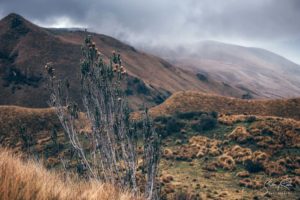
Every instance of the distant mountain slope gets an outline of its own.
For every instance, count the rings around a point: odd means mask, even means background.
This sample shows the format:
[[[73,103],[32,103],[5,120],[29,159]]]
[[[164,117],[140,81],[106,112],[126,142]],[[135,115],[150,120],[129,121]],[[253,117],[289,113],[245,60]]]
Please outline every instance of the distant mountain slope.
[[[232,86],[248,91],[253,97],[266,98],[295,97],[300,96],[300,66],[278,55],[264,49],[244,47],[212,41],[205,41],[196,44],[170,49],[164,48],[160,48],[152,50],[173,64],[182,68],[191,70],[203,76],[211,77],[212,79],[221,81]]]
[[[186,112],[201,111],[208,112],[215,111],[224,114],[228,113],[233,114],[245,114],[249,115],[270,116],[275,116],[287,118],[293,118],[299,121],[300,117],[300,98],[276,100],[246,100],[215,95],[204,94],[204,93],[193,91],[188,91],[184,92],[178,92],[174,94],[170,97],[163,103],[157,106],[150,109],[150,113],[154,116],[166,115],[170,115],[179,112]]]
[[[57,73],[61,77],[70,79],[71,85],[72,95],[75,99],[79,99],[80,90],[79,83],[79,60],[81,56],[81,44],[86,33],[79,30],[57,29],[47,29],[36,26],[17,14],[11,14],[0,21],[0,93],[1,95],[0,104],[11,104],[33,107],[46,107],[49,95],[46,89],[46,83],[43,74],[43,66],[48,62],[54,62]],[[90,33],[97,46],[107,59],[111,55],[112,49],[120,52],[124,63],[129,72],[130,77],[127,85],[129,98],[133,108],[138,108],[145,102],[150,105],[154,105],[161,102],[171,93],[177,91],[191,89],[219,94],[239,97],[243,94],[242,90],[225,85],[211,79],[203,81],[198,78],[195,74],[173,66],[161,58],[137,51],[136,49],[108,36],[98,34]]]

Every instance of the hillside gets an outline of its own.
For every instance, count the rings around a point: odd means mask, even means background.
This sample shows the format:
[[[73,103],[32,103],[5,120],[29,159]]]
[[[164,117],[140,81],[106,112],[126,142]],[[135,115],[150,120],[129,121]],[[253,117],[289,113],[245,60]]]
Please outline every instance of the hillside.
[[[211,95],[195,91],[187,91],[185,92],[178,92],[174,94],[161,104],[150,109],[150,113],[154,118],[163,115],[172,115],[178,112],[210,112],[215,111],[221,114],[232,114],[241,115],[245,114],[249,115],[272,116],[291,118],[298,120],[300,119],[300,98],[277,100],[245,100],[215,95]],[[0,106],[0,142],[2,142],[1,138],[18,134],[22,126],[26,126],[29,132],[36,133],[40,132],[39,137],[46,135],[54,128],[59,129],[60,124],[53,108],[28,108],[16,106]],[[139,116],[138,111],[132,114],[133,118]],[[83,123],[87,123],[82,116]]]
[[[300,66],[279,55],[264,49],[240,46],[213,41],[204,41],[189,45],[181,46],[170,49],[165,47],[149,50],[152,52],[164,58],[171,63],[186,70],[190,70],[204,78],[211,78],[228,84],[232,87],[239,88],[244,90],[251,95],[252,98],[285,98],[300,97]]]
[[[44,75],[44,65],[48,62],[53,62],[58,76],[65,79],[69,79],[71,84],[71,95],[80,102],[79,97],[80,92],[79,79],[79,60],[81,56],[81,46],[83,39],[87,33],[79,30],[57,29],[48,29],[36,26],[22,17],[16,14],[10,14],[0,21],[0,95],[6,98],[0,98],[0,104],[5,105],[17,105],[29,107],[47,107],[47,101],[49,96]],[[89,33],[92,37],[96,44],[106,59],[110,57],[113,50],[120,52],[125,66],[129,73],[128,81],[123,84],[129,89],[127,93],[133,108],[138,109],[145,102],[151,106],[160,103],[172,92],[190,89],[237,97],[241,97],[244,91],[211,79],[203,81],[198,78],[195,74],[173,66],[161,58],[147,54],[108,36],[93,33]]]
[[[204,113],[195,113],[181,113],[166,117],[160,117],[155,120],[161,132],[166,134],[166,138],[163,141],[165,147],[162,162],[162,180],[168,199],[174,199],[174,195],[181,191],[185,191],[188,197],[199,197],[199,199],[216,199],[225,200],[229,199],[242,200],[265,199],[283,200],[286,199],[297,199],[300,194],[300,181],[299,177],[300,161],[299,153],[300,131],[300,122],[295,120],[276,117],[266,117],[243,115],[228,115],[219,117],[216,123],[212,124],[215,119],[210,118]],[[172,122],[172,127],[167,121]],[[205,123],[210,125],[205,127]]]
[[[55,130],[61,133],[59,137],[63,138],[62,127],[56,114],[55,109],[51,108],[28,108],[16,106],[0,106],[0,145],[11,147],[15,149],[22,150],[22,142],[25,142],[20,139],[24,136],[32,139],[31,140],[30,143],[34,144],[41,152],[45,148],[45,144],[51,141],[51,134],[53,130]],[[89,124],[85,116],[82,112],[76,125],[80,126],[80,130],[84,131],[88,131],[89,127]]]
[[[37,109],[27,108],[15,106],[0,106],[0,142],[2,145],[13,144],[15,147],[19,145],[14,139],[20,136],[21,128],[25,127],[30,134],[37,139],[49,136],[51,130],[55,127],[60,127],[59,121],[55,113],[54,109],[49,108],[45,109]]]
[[[193,91],[189,91],[185,92],[179,92],[174,94],[170,97],[163,103],[157,106],[150,109],[150,113],[154,116],[165,115],[169,115],[173,114],[177,112],[182,112],[203,111],[208,112],[215,111],[219,113],[226,114],[245,114],[252,115],[271,116],[275,116],[289,118],[300,119],[300,98],[276,100],[246,100],[215,95],[210,95],[199,92]]]
[[[25,160],[5,149],[0,149],[0,189],[1,193],[0,200],[7,200],[17,199],[28,200],[48,200],[53,199],[60,200],[75,199],[82,200],[86,199],[93,200],[99,199],[108,200],[127,200],[136,199],[127,192],[123,192],[109,185],[105,185],[95,181],[91,181],[87,182],[65,178],[65,180],[63,180],[64,175],[54,171],[48,171],[41,165],[30,160]]]
[[[154,125],[162,137],[163,152],[160,164],[160,180],[162,188],[162,199],[216,199],[225,200],[229,199],[248,200],[269,198],[274,199],[295,199],[300,193],[299,169],[300,165],[299,151],[300,133],[300,121],[288,118],[251,115],[228,115],[210,116],[193,108],[192,112],[174,112],[177,108],[167,116],[159,116],[154,119]],[[48,168],[56,170],[65,167],[68,172],[75,172],[80,163],[72,155],[72,149],[62,130],[58,128],[58,141],[54,143],[51,137],[52,128],[58,125],[54,115],[53,109],[35,109],[10,106],[0,106],[0,134],[2,138],[0,142],[2,146],[9,147],[17,151],[22,151],[39,158],[44,158],[40,161]],[[32,194],[32,190],[38,189],[39,200],[48,197],[54,193],[61,199],[66,195],[76,194],[78,198],[83,196],[90,200],[90,194],[95,192],[95,188],[103,188],[100,183],[63,182],[54,172],[50,173],[30,162],[24,165],[7,153],[0,150],[0,190],[2,186],[7,191],[26,191],[28,195]],[[17,129],[10,129],[9,126],[15,128],[25,124],[28,131],[24,133],[33,137],[32,142],[28,148]],[[266,188],[271,192],[275,189],[285,193],[286,189],[277,185],[284,181],[290,183],[287,193],[266,194]],[[226,101],[222,102],[215,96],[208,96],[207,99],[216,99],[215,103],[223,105]],[[114,191],[104,186],[105,194],[114,195]],[[268,181],[274,181],[274,185],[265,185]],[[7,181],[1,182],[1,177],[5,177]],[[23,186],[23,190],[18,188],[19,183]],[[43,126],[36,126],[45,120]],[[97,190],[102,196],[103,189]],[[189,99],[197,100],[196,95]],[[13,195],[17,193],[13,192],[5,195]],[[187,101],[187,103],[195,103],[195,101]],[[52,186],[55,179],[56,187]],[[139,153],[143,149],[139,146]],[[50,190],[43,190],[46,186]],[[56,188],[62,188],[59,192]],[[8,190],[8,184],[11,184]]]

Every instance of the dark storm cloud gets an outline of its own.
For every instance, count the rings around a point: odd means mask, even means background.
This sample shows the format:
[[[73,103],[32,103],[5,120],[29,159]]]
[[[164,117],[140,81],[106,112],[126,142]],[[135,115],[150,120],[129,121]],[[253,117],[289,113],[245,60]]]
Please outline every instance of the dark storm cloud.
[[[61,0],[0,0],[0,15],[3,16],[11,12],[16,12],[42,25],[51,26],[83,26],[88,27],[95,31],[111,35],[127,41],[134,44],[164,44],[189,43],[205,39],[212,39],[253,45],[260,44],[277,43],[295,40],[299,40],[300,26],[300,0],[251,0],[247,1],[243,0],[153,0],[149,1],[135,0]]]

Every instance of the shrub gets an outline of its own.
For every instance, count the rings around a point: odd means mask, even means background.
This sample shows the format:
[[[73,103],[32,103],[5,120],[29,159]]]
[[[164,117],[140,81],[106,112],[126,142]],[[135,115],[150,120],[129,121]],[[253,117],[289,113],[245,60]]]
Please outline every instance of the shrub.
[[[139,94],[149,95],[150,94],[150,90],[143,81],[136,77],[128,77],[127,84],[128,89],[132,90],[134,89]]]
[[[252,115],[250,116],[248,116],[245,121],[246,122],[251,123],[255,121],[256,121],[256,116]]]
[[[135,77],[133,79],[133,83],[135,84],[140,83],[140,79],[139,79]]]
[[[212,117],[217,119],[218,117],[218,113],[219,112],[213,111],[210,113]]]
[[[163,101],[164,103],[164,101],[166,98],[160,95],[156,95],[153,99],[156,104],[161,104]]]
[[[167,133],[165,125],[160,124],[156,124],[155,127],[156,132],[163,138],[167,137],[168,135],[168,133]]]
[[[137,92],[140,94],[148,95],[150,92],[149,88],[146,86],[144,82],[140,81],[137,85],[136,88],[137,86]]]
[[[183,123],[179,121],[174,118],[170,118],[167,122],[166,125],[166,129],[167,133],[174,133],[178,132],[184,127],[184,123]]]
[[[253,97],[250,92],[248,92],[242,95],[242,99],[253,99]]]
[[[171,117],[167,116],[159,116],[155,118],[154,121],[155,122],[159,122],[165,124],[169,121]]]
[[[80,111],[77,103],[70,100],[69,95],[70,85],[68,81],[57,80],[51,62],[45,66],[49,79],[49,87],[51,94],[49,105],[53,106],[63,127],[69,138],[70,142],[78,155],[81,164],[87,169],[87,173],[90,178],[96,179],[116,185],[123,189],[130,188],[136,195],[142,190],[146,199],[158,199],[157,181],[158,165],[160,157],[160,139],[158,135],[154,130],[151,120],[146,109],[142,122],[142,137],[144,148],[143,153],[142,172],[145,182],[143,189],[137,185],[137,147],[138,133],[136,123],[130,119],[130,111],[123,91],[121,87],[121,82],[126,76],[126,70],[122,64],[120,55],[114,51],[109,64],[104,63],[103,59],[94,42],[87,36],[82,47],[81,72],[81,95],[87,118],[92,127],[92,131],[87,138],[89,143],[90,148],[88,152],[80,138],[80,130],[76,125],[80,115]],[[144,83],[138,81],[140,88],[138,91],[146,93],[146,87]]]
[[[133,95],[133,90],[132,90],[128,88],[125,90],[125,92],[126,96],[130,96]]]
[[[183,112],[183,113],[181,112],[176,114],[177,117],[181,119],[188,119],[186,120],[195,119],[197,117],[201,116],[203,113],[204,112],[200,112],[194,111],[192,112]]]
[[[209,130],[215,128],[217,124],[217,118],[216,118],[211,115],[206,114],[202,114],[199,119],[197,123],[192,124],[192,129],[199,132],[202,131]]]
[[[248,172],[253,173],[259,172],[264,170],[264,168],[262,164],[257,162],[253,162],[252,160],[246,160],[244,163],[245,167]]]
[[[208,79],[206,75],[199,73],[196,74],[196,75],[199,80],[206,82],[208,81]]]
[[[14,67],[10,67],[6,69],[3,75],[3,86],[5,87],[9,87],[10,85],[14,86],[19,85],[26,85],[34,87],[38,87],[40,80],[41,82],[42,77],[38,75],[36,75],[32,73],[26,73],[21,71],[21,70]],[[21,86],[17,87],[20,88],[20,87]]]
[[[22,146],[24,150],[29,152],[33,149],[30,148],[32,147],[34,143],[34,139],[31,133],[29,133],[24,125],[21,125],[19,128],[19,134],[22,141],[23,142],[23,146]]]

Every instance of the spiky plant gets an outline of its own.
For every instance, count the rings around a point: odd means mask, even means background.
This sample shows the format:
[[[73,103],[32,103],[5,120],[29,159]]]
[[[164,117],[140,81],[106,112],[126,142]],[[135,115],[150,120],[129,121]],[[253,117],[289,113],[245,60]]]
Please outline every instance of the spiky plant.
[[[143,186],[137,184],[137,171],[138,159],[136,147],[138,138],[137,129],[134,122],[130,119],[130,114],[126,99],[121,86],[122,79],[126,76],[126,70],[122,63],[120,55],[113,51],[110,63],[106,64],[91,37],[87,36],[82,47],[81,74],[81,96],[85,114],[91,125],[92,131],[88,135],[90,149],[87,151],[84,147],[76,123],[80,118],[79,107],[77,103],[70,100],[69,93],[70,85],[68,81],[57,80],[54,69],[51,63],[48,63],[45,68],[49,76],[49,86],[51,93],[49,104],[56,108],[57,115],[63,127],[69,138],[71,144],[78,154],[83,166],[87,169],[90,178],[94,178],[117,185],[123,188],[130,187],[134,193],[138,193]],[[156,180],[160,155],[160,144],[158,135],[154,130],[150,119],[146,111],[144,119],[142,134],[144,140],[143,173],[145,185],[143,190],[147,199],[158,199]]]

